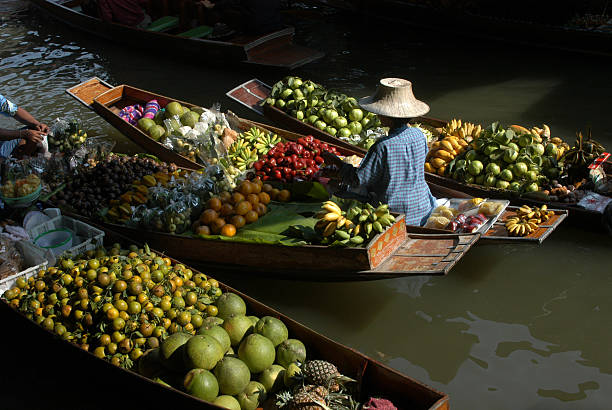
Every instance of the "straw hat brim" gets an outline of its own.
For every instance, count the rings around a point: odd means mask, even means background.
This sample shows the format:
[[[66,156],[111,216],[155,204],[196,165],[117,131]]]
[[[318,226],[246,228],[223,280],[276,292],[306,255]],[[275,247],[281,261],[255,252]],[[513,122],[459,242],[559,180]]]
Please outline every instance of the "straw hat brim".
[[[395,103],[391,104],[388,100],[378,100],[375,94],[372,96],[364,97],[359,100],[359,104],[361,108],[367,111],[384,116],[396,118],[412,118],[424,115],[430,111],[430,107],[425,103],[419,100],[415,100],[407,103]]]

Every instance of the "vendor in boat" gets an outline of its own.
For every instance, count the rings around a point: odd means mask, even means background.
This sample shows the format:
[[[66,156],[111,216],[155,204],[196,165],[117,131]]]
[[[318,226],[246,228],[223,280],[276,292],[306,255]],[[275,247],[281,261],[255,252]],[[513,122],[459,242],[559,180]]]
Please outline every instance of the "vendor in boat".
[[[428,105],[414,97],[411,82],[403,79],[395,78],[383,78],[380,83],[375,94],[361,99],[359,103],[363,109],[379,115],[382,124],[389,127],[388,136],[380,138],[369,150],[358,168],[345,163],[336,156],[327,152],[322,153],[326,164],[334,165],[337,170],[336,176],[344,186],[349,186],[351,191],[358,190],[362,198],[377,206],[379,202],[389,204],[391,211],[406,214],[406,225],[424,225],[435,206],[435,200],[425,180],[424,165],[428,149],[426,137],[419,129],[407,125],[408,119],[426,114],[429,110]]]
[[[151,24],[151,18],[146,12],[144,8],[149,6],[150,0],[97,0],[98,6],[98,15],[103,21],[116,23],[138,28],[144,29]]]
[[[43,141],[44,137],[50,130],[47,125],[38,121],[28,112],[24,109],[18,106],[0,94],[0,112],[3,116],[12,117],[27,127],[18,130],[0,129],[0,158],[7,158],[19,152],[28,153],[34,152]]]

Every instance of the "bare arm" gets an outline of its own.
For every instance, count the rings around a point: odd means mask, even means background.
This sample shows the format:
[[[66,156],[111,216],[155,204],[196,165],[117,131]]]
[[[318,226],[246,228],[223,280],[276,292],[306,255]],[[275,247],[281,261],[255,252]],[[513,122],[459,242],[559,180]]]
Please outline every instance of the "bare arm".
[[[38,130],[33,130],[29,129],[23,130],[12,130],[0,129],[0,141],[6,141],[21,138],[34,143],[38,143],[42,142],[45,132]]]
[[[17,112],[15,113],[14,118],[23,124],[27,126],[35,129],[44,133],[48,133],[49,129],[47,125],[39,122],[28,112],[22,108],[18,108]]]

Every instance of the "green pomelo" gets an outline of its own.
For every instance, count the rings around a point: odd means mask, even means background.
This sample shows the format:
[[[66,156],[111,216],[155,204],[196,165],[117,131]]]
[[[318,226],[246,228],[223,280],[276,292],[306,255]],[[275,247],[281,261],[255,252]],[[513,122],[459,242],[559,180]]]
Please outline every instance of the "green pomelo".
[[[232,396],[226,395],[221,395],[216,398],[213,402],[213,404],[217,405],[217,406],[232,410],[241,410],[241,408],[240,404],[237,399]]]
[[[181,116],[183,112],[183,108],[180,103],[176,102],[169,102],[165,108],[166,114],[166,118],[170,118],[175,115],[179,116],[180,117]]]
[[[201,326],[197,333],[199,335],[206,335],[210,336],[214,338],[219,342],[222,347],[224,353],[230,349],[231,345],[231,341],[229,336],[227,332],[219,325],[213,326]]]
[[[163,137],[166,131],[166,130],[163,126],[159,125],[155,125],[148,130],[148,134],[153,140],[158,141]]]
[[[279,390],[284,387],[284,376],[286,371],[285,368],[277,364],[274,364],[263,371],[259,376],[258,381],[263,384],[265,388],[268,393],[273,393]]]
[[[259,318],[255,316],[247,316],[251,321],[253,324],[253,326],[255,326],[259,320]]]
[[[214,374],[216,377],[219,384],[220,392],[225,395],[235,395],[243,391],[249,383],[251,375],[248,366],[241,360],[237,358],[225,356],[217,365],[214,370]]]
[[[177,371],[183,371],[183,352],[184,346],[192,336],[192,335],[182,332],[177,332],[167,337],[160,345],[160,358],[161,362],[167,369]]]
[[[264,402],[266,398],[266,394],[265,387],[260,383],[256,381],[250,381],[244,390],[236,396],[242,410],[255,410]]]
[[[239,358],[245,362],[252,373],[259,373],[271,366],[274,362],[276,354],[272,341],[264,336],[255,333],[246,337],[241,343],[238,350]]]
[[[192,337],[185,345],[183,352],[184,363],[185,363],[187,369],[199,368],[208,370],[212,369],[223,356],[224,352],[222,345],[212,336],[200,334]]]
[[[288,330],[284,323],[279,319],[269,316],[263,316],[255,325],[254,332],[262,335],[266,337],[271,340],[275,347],[281,343],[288,339]]]
[[[276,353],[276,363],[286,368],[289,364],[298,362],[303,363],[306,358],[306,349],[304,345],[300,340],[294,339],[288,339],[278,345]]]
[[[217,318],[218,317],[224,320],[232,315],[246,315],[246,305],[243,299],[239,296],[233,293],[223,293],[218,299],[216,303],[218,310]]]
[[[182,124],[186,126],[188,126],[192,128],[194,127],[199,118],[198,114],[192,111],[187,111],[189,112],[184,113],[180,118]]]
[[[148,378],[153,378],[157,377],[162,374],[165,370],[161,363],[160,358],[160,348],[152,349],[147,351],[139,358],[138,363],[138,373]]]
[[[218,396],[219,390],[219,385],[217,379],[210,371],[201,368],[197,368],[189,371],[185,377],[184,382],[184,386],[187,392],[191,395],[206,401],[213,401]]]
[[[240,344],[240,343],[244,337],[252,332],[253,326],[252,320],[243,315],[235,315],[225,320],[222,326],[224,330],[228,333],[232,346],[236,346]]]
[[[156,125],[154,121],[152,119],[148,118],[142,118],[138,120],[138,128],[146,133],[152,127]]]

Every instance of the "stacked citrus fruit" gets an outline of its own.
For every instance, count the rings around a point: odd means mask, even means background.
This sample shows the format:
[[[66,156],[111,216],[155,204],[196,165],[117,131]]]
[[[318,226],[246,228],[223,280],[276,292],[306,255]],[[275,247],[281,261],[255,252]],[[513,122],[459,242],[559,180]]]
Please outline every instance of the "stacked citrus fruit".
[[[208,200],[206,208],[192,227],[196,235],[208,235],[212,234],[230,237],[234,236],[239,228],[256,221],[267,212],[267,206],[271,200],[277,200],[284,202],[290,200],[290,192],[286,190],[280,190],[264,183],[257,177],[251,181],[245,180],[232,192],[224,191]]]
[[[23,277],[17,279],[15,286],[2,294],[9,304],[46,329],[117,365],[128,368],[148,349],[157,347],[168,335],[180,332],[192,334],[211,316],[217,316],[217,307],[211,304],[222,294],[217,281],[200,273],[196,274],[182,264],[173,264],[170,259],[154,253],[147,248],[139,248],[133,244],[129,249],[123,249],[117,244],[107,250],[102,248],[71,259],[60,259],[56,266],[39,271],[37,275],[27,279]]]

